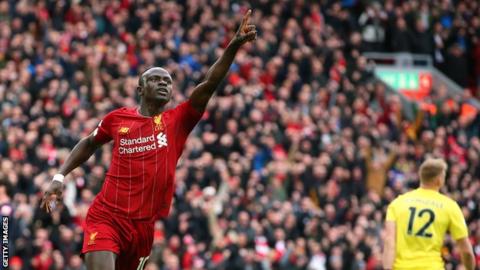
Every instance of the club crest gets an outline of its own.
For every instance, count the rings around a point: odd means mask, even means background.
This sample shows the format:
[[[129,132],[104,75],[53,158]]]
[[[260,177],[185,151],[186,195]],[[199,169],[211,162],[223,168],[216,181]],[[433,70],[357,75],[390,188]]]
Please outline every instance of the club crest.
[[[162,114],[158,114],[160,115],[154,116],[153,120],[155,125],[155,131],[158,131],[163,130],[164,126],[163,125],[162,118]]]

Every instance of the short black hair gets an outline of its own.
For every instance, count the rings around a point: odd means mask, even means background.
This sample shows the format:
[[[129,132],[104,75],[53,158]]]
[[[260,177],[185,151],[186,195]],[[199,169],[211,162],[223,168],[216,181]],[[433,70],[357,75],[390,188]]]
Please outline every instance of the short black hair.
[[[144,76],[145,73],[152,68],[154,67],[149,67],[145,69],[140,75],[138,80],[138,84],[140,87],[144,87],[145,83]]]

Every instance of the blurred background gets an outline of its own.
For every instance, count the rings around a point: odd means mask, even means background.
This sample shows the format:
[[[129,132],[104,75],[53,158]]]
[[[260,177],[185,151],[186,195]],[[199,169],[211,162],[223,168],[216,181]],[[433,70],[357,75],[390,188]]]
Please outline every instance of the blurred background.
[[[39,202],[52,177],[77,141],[90,133],[106,113],[121,106],[136,106],[137,75],[150,66],[162,66],[174,76],[173,106],[186,99],[232,37],[242,16],[248,8],[253,9],[252,21],[257,25],[258,39],[243,48],[198,126],[192,132],[176,173],[175,201],[169,218],[156,222],[153,249],[146,269],[172,270],[181,269],[279,269],[340,270],[381,269],[382,229],[386,206],[396,195],[418,186],[417,167],[428,156],[442,157],[448,161],[449,171],[443,192],[459,203],[467,220],[478,264],[480,260],[480,153],[478,99],[480,92],[480,4],[477,0],[368,0],[272,1],[185,0],[181,1],[140,0],[106,1],[1,0],[0,8],[0,214],[10,217],[10,269],[86,269],[79,255],[83,234],[82,226],[89,206],[101,186],[111,158],[111,144],[106,145],[87,162],[67,177],[64,204],[50,216],[39,209]],[[442,253],[448,269],[459,269],[459,256],[450,239],[446,239]]]

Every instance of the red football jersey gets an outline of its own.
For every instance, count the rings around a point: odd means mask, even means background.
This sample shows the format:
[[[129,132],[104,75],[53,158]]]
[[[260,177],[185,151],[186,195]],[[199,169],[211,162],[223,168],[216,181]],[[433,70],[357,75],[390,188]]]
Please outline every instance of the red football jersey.
[[[140,114],[136,108],[121,108],[113,111],[105,116],[93,133],[97,141],[103,143],[114,140],[111,164],[107,173],[105,181],[101,190],[95,199],[92,208],[102,207],[110,212],[132,219],[147,219],[164,217],[168,215],[174,191],[175,170],[177,162],[182,153],[188,135],[201,118],[202,114],[192,107],[188,100],[173,109],[165,111],[156,116],[146,117]]]

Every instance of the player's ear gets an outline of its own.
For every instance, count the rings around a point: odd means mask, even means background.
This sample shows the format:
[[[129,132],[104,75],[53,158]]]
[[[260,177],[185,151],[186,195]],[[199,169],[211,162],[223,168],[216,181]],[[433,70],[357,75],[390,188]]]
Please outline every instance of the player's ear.
[[[139,86],[137,86],[137,92],[138,96],[143,96],[143,87]]]
[[[440,188],[442,185],[442,176],[440,175],[437,179],[437,184]]]

